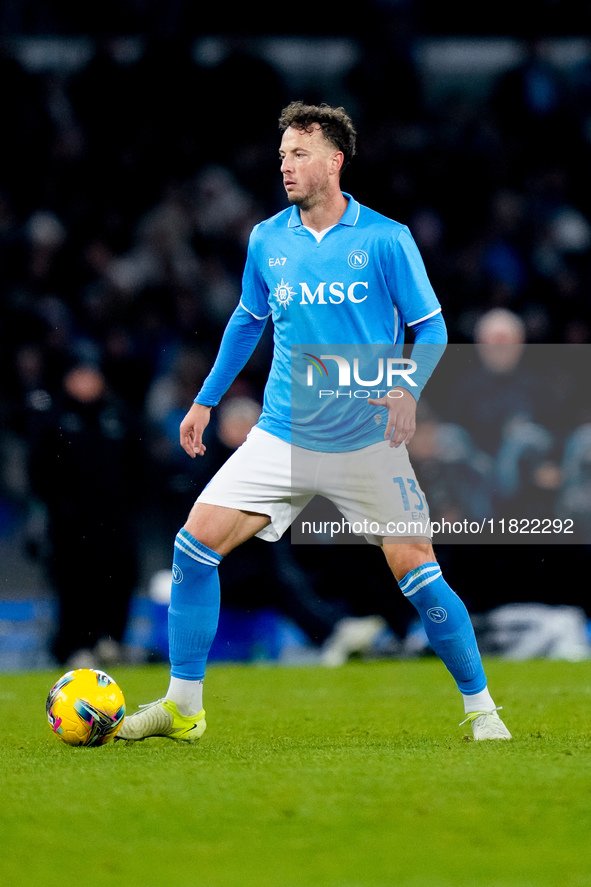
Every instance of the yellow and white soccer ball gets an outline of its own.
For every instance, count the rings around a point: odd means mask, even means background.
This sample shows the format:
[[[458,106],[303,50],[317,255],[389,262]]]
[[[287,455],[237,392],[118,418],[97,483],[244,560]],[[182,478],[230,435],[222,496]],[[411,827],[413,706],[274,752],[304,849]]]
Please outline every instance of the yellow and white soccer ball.
[[[65,673],[49,692],[46,704],[47,719],[54,734],[67,744],[73,746],[102,746],[114,738],[122,724],[125,713],[125,701],[122,691],[114,680],[104,672],[97,669],[81,668]]]

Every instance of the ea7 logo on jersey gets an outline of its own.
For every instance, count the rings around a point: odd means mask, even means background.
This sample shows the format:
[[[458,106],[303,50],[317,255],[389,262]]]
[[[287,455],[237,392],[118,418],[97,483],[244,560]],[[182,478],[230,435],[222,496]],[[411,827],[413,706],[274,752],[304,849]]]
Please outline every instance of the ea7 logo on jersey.
[[[282,266],[285,265],[286,261],[286,257],[281,257],[275,258],[271,257],[268,261],[269,263],[269,267],[273,267],[278,265]]]

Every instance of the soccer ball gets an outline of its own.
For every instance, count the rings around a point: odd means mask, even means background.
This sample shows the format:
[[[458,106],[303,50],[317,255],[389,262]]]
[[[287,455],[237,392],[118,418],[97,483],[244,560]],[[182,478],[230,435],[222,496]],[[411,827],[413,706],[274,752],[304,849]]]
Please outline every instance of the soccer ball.
[[[71,746],[98,746],[103,745],[115,737],[122,724],[125,713],[125,702],[123,694],[116,682],[104,672],[96,669],[80,668],[64,674],[49,692],[46,704],[47,719],[52,730],[62,741]]]

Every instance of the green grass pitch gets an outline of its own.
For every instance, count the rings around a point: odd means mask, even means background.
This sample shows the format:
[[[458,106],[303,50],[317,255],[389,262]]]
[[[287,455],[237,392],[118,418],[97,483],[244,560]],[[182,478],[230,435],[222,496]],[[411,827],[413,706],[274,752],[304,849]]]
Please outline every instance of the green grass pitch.
[[[120,741],[97,749],[70,749],[52,735],[45,718],[45,698],[58,673],[0,675],[0,883],[13,887],[123,885],[130,887],[422,887],[586,887],[591,884],[591,663],[510,663],[492,660],[486,664],[491,688],[515,739],[511,742],[477,743],[468,740],[454,683],[437,660],[359,663],[337,669],[240,666],[210,666],[206,686],[207,734],[192,747],[160,739],[130,745]],[[155,667],[112,669],[125,694],[129,710],[162,694],[167,685],[167,668]]]

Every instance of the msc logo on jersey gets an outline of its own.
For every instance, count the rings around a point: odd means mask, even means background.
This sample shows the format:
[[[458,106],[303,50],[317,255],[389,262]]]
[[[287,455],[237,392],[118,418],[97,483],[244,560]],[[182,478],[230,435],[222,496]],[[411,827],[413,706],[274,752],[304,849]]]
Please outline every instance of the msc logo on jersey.
[[[289,284],[285,282],[282,278],[280,283],[276,287],[273,295],[284,308],[287,309],[288,305],[296,294],[295,290],[292,289]]]
[[[336,305],[347,301],[357,304],[364,302],[368,297],[369,285],[367,281],[355,281],[347,286],[342,282],[319,282],[313,291],[306,282],[299,283],[301,299],[299,305],[310,305],[317,304],[321,305],[332,304]],[[282,278],[280,283],[275,288],[273,295],[283,307],[287,309],[288,305],[298,293]]]
[[[353,250],[348,257],[348,263],[350,267],[356,270],[360,270],[366,267],[369,261],[369,255],[363,250]]]
[[[369,285],[367,281],[353,281],[347,288],[343,282],[320,282],[313,292],[306,282],[300,283],[301,289],[301,305],[318,303],[319,304],[327,304],[327,302],[333,304],[341,304],[347,300],[357,304],[365,301],[368,297],[368,293]]]

